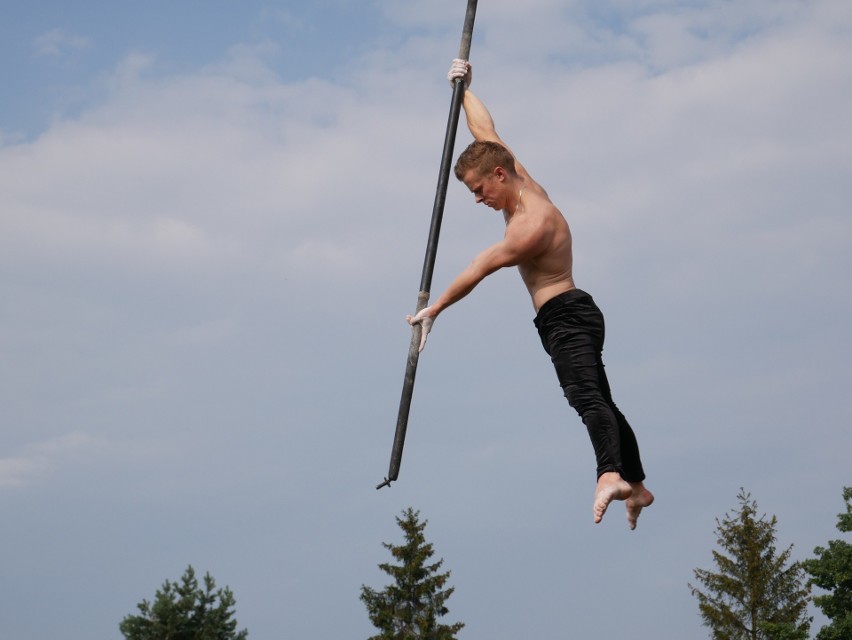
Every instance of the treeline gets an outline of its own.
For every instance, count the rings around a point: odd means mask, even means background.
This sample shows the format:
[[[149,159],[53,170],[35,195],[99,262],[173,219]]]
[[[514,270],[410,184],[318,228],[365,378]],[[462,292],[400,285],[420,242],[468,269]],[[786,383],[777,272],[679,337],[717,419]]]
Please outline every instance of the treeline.
[[[698,604],[699,613],[713,640],[808,640],[813,620],[808,615],[808,603],[813,602],[830,621],[819,629],[814,640],[852,640],[852,543],[837,538],[814,550],[814,557],[798,562],[791,561],[793,544],[779,551],[776,546],[777,518],[759,512],[757,503],[745,489],[739,490],[737,507],[716,521],[717,548],[712,551],[713,569],[694,569],[696,584],[687,585]],[[425,536],[426,521],[411,507],[395,519],[403,534],[402,544],[382,543],[394,560],[378,566],[392,581],[379,591],[362,584],[360,598],[377,633],[368,640],[455,640],[464,623],[443,624],[439,621],[450,613],[446,603],[455,589],[447,584],[452,573],[443,570],[443,559],[433,561],[434,549]],[[166,581],[151,601],[144,600],[137,605],[138,613],[126,616],[118,627],[127,640],[247,640],[248,630],[237,630],[234,595],[229,588],[218,589],[208,572],[200,583],[190,565],[178,583]],[[836,528],[843,533],[852,533],[852,486],[844,489],[845,513],[839,513]],[[813,586],[821,591],[813,596]]]

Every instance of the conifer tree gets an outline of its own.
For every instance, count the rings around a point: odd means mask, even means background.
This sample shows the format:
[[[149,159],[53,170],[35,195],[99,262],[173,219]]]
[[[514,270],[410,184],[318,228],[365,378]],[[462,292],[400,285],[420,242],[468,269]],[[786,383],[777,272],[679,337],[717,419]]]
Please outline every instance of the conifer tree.
[[[814,551],[817,557],[803,562],[804,569],[811,576],[810,583],[830,593],[815,596],[813,600],[815,604],[829,619],[831,623],[822,627],[816,636],[816,640],[852,640],[852,544],[843,540],[830,540],[827,548],[817,547]],[[844,487],[843,494],[847,511],[838,515],[837,530],[847,533],[852,532],[852,487]]]
[[[695,578],[703,585],[704,591],[689,584],[692,595],[698,599],[700,614],[706,627],[710,627],[713,640],[807,640],[811,620],[806,614],[809,590],[802,576],[803,572],[800,563],[789,563],[792,545],[780,553],[776,552],[776,517],[757,516],[757,503],[742,488],[737,496],[740,508],[717,522],[717,542],[722,551],[712,551],[716,571],[694,569]]]
[[[215,591],[215,580],[207,573],[203,578],[204,586],[200,586],[190,565],[179,582],[166,581],[161,589],[157,591],[153,603],[143,599],[137,606],[141,615],[127,615],[118,627],[126,640],[245,640],[249,634],[246,630],[236,632],[237,622],[233,619],[235,600],[233,594],[228,587]]]
[[[437,620],[447,614],[446,600],[455,592],[453,587],[445,587],[450,575],[449,571],[441,573],[443,559],[430,563],[434,552],[432,543],[427,543],[423,532],[428,521],[419,521],[419,512],[409,507],[395,520],[404,533],[405,542],[401,545],[382,543],[399,564],[383,563],[377,566],[393,579],[393,583],[378,591],[362,585],[361,600],[365,603],[370,620],[380,632],[368,640],[456,640],[456,634],[464,627],[463,622],[450,625],[439,624]]]

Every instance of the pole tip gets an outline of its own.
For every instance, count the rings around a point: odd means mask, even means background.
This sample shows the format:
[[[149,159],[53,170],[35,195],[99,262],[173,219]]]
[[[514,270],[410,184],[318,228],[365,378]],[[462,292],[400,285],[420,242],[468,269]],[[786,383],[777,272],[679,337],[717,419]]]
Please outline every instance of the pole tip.
[[[378,490],[386,486],[390,487],[391,481],[386,477],[383,482],[376,486],[377,491]]]

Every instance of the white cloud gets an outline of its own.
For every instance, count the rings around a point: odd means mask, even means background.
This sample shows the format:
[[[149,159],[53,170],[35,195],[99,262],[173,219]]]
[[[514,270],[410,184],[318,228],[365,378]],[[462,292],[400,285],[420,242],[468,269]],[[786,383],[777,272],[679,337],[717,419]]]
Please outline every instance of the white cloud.
[[[312,28],[304,20],[291,11],[276,7],[264,7],[261,12],[261,18],[281,25],[292,31],[298,31],[307,28]]]
[[[0,459],[0,489],[19,487],[24,485],[36,476],[45,472],[49,465],[48,461],[42,457],[36,457],[34,458],[6,458]]]
[[[42,34],[35,39],[34,43],[36,52],[38,56],[59,58],[74,52],[83,50],[89,48],[91,44],[90,40],[86,37],[66,32],[64,29],[56,28]]]
[[[102,447],[103,442],[83,432],[74,432],[38,443],[26,446],[18,456],[0,459],[0,489],[18,488],[51,474],[60,466]]]
[[[246,63],[252,52],[240,48],[237,58],[192,75],[158,78],[149,76],[150,61],[134,56],[124,61],[117,70],[108,100],[85,111],[79,118],[58,122],[35,141],[0,149],[6,215],[2,221],[4,250],[24,261],[69,260],[146,270],[154,264],[179,269],[254,268],[253,264],[302,264],[310,271],[320,254],[304,247],[341,247],[333,253],[345,261],[323,260],[321,272],[344,278],[377,267],[371,232],[353,235],[352,230],[374,228],[385,234],[407,223],[393,208],[393,197],[408,199],[417,164],[401,159],[420,152],[429,134],[422,130],[422,108],[397,90],[388,104],[315,79],[289,85],[278,82],[272,73],[257,73],[259,59]],[[386,150],[391,138],[406,140],[397,152]],[[439,115],[435,133],[441,134]]]

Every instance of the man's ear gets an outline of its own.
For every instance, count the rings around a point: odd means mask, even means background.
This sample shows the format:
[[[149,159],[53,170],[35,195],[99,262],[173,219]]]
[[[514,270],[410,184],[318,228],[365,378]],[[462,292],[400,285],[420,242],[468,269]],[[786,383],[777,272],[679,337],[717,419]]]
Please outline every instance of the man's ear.
[[[507,177],[507,172],[502,167],[498,166],[493,171],[493,175],[501,182],[505,181]]]

